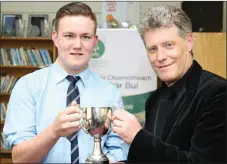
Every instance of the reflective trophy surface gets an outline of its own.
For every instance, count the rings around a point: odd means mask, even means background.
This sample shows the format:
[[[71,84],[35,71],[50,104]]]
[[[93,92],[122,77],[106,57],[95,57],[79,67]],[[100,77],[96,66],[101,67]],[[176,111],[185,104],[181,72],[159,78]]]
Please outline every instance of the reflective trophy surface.
[[[106,134],[110,132],[111,130],[110,125],[111,127],[111,122],[112,108],[110,107],[81,107],[81,113],[83,112],[85,115],[83,118],[81,114],[81,125],[83,130],[87,133],[94,137],[94,146],[93,151],[91,156],[87,158],[86,163],[109,164],[109,160],[105,154],[103,152],[101,146],[101,137]]]

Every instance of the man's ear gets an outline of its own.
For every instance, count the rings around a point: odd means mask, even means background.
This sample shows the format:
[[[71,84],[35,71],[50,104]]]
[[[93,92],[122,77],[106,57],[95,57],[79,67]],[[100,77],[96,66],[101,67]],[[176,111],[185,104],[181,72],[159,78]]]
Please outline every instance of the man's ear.
[[[188,34],[187,37],[187,46],[188,52],[191,52],[193,47],[194,42],[193,41],[193,36],[192,32]]]
[[[57,39],[58,35],[56,31],[53,31],[52,34],[52,39],[56,47],[58,47],[58,44]]]
[[[98,42],[98,36],[96,34],[95,39],[95,43],[94,48],[97,46]]]

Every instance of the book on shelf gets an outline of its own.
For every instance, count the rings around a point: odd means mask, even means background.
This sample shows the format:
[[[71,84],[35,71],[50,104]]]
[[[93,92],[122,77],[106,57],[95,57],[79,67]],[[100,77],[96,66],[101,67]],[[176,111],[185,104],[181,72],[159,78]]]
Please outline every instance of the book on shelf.
[[[40,67],[47,66],[48,66],[53,63],[52,62],[49,51],[46,49],[33,49],[26,48],[20,47],[22,48],[1,48],[0,52],[0,65],[9,66],[42,66]]]
[[[0,86],[1,94],[5,93],[3,94],[7,93],[11,93],[12,90],[14,86],[19,78],[14,76],[6,75],[4,75],[0,77],[1,79],[0,78],[1,84]]]
[[[1,150],[7,150],[6,139],[6,138],[3,132],[2,131],[0,136],[1,144]]]
[[[1,117],[0,115],[1,120],[1,124],[3,120],[4,121],[6,117],[7,105],[6,103],[0,103],[0,111]]]

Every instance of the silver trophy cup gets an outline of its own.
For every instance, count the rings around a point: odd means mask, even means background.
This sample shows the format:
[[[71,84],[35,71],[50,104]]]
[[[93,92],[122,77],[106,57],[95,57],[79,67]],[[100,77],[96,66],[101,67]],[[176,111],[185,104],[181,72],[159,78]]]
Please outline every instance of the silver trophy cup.
[[[93,152],[91,156],[87,158],[86,163],[109,164],[109,160],[105,154],[103,152],[101,146],[101,137],[106,134],[110,132],[111,130],[110,125],[111,127],[111,122],[112,108],[110,107],[81,107],[81,112],[83,112],[83,118],[81,114],[81,125],[83,130],[87,133],[94,137],[94,145]]]

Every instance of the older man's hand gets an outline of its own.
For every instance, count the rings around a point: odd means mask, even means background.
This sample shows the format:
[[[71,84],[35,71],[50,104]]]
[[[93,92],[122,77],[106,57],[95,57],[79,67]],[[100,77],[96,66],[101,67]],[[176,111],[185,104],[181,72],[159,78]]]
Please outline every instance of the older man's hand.
[[[112,118],[113,124],[113,131],[119,134],[122,139],[128,144],[131,144],[134,138],[140,129],[142,129],[141,125],[140,124],[134,115],[124,110],[120,110],[115,112]]]

